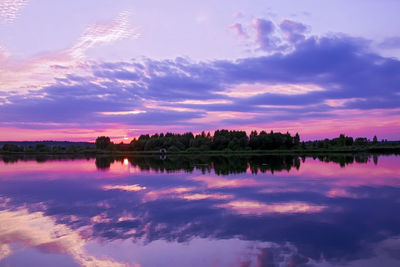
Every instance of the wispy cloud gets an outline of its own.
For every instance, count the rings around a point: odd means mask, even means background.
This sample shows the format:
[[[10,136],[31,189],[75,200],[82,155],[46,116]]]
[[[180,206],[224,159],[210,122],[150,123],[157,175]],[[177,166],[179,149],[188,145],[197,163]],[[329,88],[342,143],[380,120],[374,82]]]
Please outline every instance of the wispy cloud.
[[[15,21],[19,15],[22,8],[26,6],[28,2],[28,0],[0,0],[0,17],[2,22],[5,23],[11,23]]]
[[[88,26],[85,31],[79,39],[77,43],[72,47],[71,52],[74,56],[82,56],[85,51],[97,45],[104,45],[108,44],[127,38],[135,38],[139,36],[137,29],[132,26],[129,22],[130,12],[125,11],[120,13],[111,23],[98,23]]]
[[[236,86],[227,90],[221,92],[217,92],[218,94],[225,95],[232,97],[241,98],[247,98],[268,93],[272,94],[289,95],[298,95],[310,93],[310,92],[323,91],[324,89],[316,85],[312,84],[284,84],[286,83],[280,84],[270,84],[260,83],[248,84],[244,83]]]
[[[106,185],[102,188],[105,190],[113,190],[130,191],[139,191],[147,189],[145,188],[147,187],[143,187],[137,184],[133,185]]]
[[[321,212],[327,207],[323,206],[317,205],[308,204],[310,203],[299,202],[279,203],[269,204],[253,201],[232,201],[232,202],[216,205],[219,207],[233,210],[241,214],[254,214],[261,215],[259,214],[280,213],[314,213]]]
[[[58,80],[64,78],[70,74],[81,75],[81,76],[88,75],[87,71],[89,62],[85,55],[86,51],[95,46],[109,44],[127,38],[136,38],[138,35],[138,30],[129,23],[129,12],[122,12],[112,21],[108,23],[99,23],[88,26],[75,45],[68,49],[55,52],[46,52],[28,59],[14,60],[6,60],[10,55],[5,48],[0,47],[0,80],[3,91],[12,91],[20,93],[25,93],[31,90],[37,90],[55,83]],[[77,82],[69,78],[69,84]]]

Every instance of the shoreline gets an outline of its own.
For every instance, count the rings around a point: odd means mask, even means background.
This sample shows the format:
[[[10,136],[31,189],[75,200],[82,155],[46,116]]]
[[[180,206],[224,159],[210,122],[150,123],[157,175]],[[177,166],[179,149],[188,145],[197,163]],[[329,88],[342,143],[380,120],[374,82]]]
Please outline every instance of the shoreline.
[[[158,156],[162,155],[169,156],[175,155],[192,156],[215,156],[241,156],[264,155],[307,155],[330,154],[360,154],[364,153],[371,154],[400,154],[400,146],[394,146],[392,147],[378,147],[356,148],[319,149],[303,149],[281,150],[259,150],[221,151],[177,151],[162,153],[158,151],[120,151],[98,150],[86,150],[69,152],[33,151],[23,151],[19,152],[7,151],[0,151],[0,155],[55,155],[53,156],[62,155],[71,155],[100,156],[152,156],[156,155]]]

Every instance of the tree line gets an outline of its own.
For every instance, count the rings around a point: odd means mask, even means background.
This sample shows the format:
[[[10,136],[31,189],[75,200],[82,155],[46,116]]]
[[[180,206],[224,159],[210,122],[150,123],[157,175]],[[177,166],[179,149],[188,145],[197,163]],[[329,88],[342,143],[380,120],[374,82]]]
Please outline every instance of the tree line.
[[[156,151],[164,149],[170,152],[174,152],[185,151],[189,152],[202,151],[238,151],[273,150],[290,150],[295,149],[299,150],[310,149],[327,149],[349,147],[360,147],[385,143],[385,140],[379,142],[375,135],[372,141],[364,137],[353,138],[342,134],[336,138],[302,142],[298,133],[292,135],[288,132],[284,133],[269,131],[271,132],[261,131],[262,132],[252,131],[249,136],[245,131],[227,130],[222,130],[216,130],[214,134],[202,132],[196,135],[191,132],[181,134],[167,133],[157,133],[152,135],[146,134],[133,139],[129,144],[114,144],[109,137],[101,136],[96,139],[96,148],[102,150],[133,151]]]
[[[102,149],[130,150],[135,151],[156,151],[162,149],[172,152],[185,151],[220,151],[229,150],[233,151],[252,150],[290,149],[300,145],[300,137],[297,133],[293,136],[289,133],[284,134],[271,131],[270,133],[263,131],[259,133],[256,131],[252,131],[249,137],[245,131],[227,130],[216,130],[213,135],[203,132],[199,134],[195,135],[191,132],[182,134],[166,133],[157,133],[152,135],[146,134],[132,140],[129,145],[125,144],[116,144],[112,143],[109,137],[101,136],[96,139],[96,148]]]
[[[122,152],[136,151],[139,152],[166,150],[168,152],[190,152],[213,151],[259,151],[288,150],[307,151],[311,152],[316,151],[349,151],[353,150],[382,153],[400,151],[400,142],[383,140],[379,141],[376,136],[371,140],[364,137],[359,137],[355,138],[342,134],[337,138],[308,141],[301,141],[299,133],[293,135],[288,132],[284,133],[269,131],[251,131],[249,135],[244,131],[230,130],[221,129],[223,130],[217,130],[212,134],[209,132],[203,132],[196,134],[189,132],[181,134],[171,133],[157,133],[152,135],[146,134],[133,139],[129,144],[119,143],[113,143],[109,137],[105,136],[97,137],[95,144],[91,143],[65,143],[39,142],[35,144],[32,142],[27,142],[30,145],[6,143],[0,144],[0,153],[28,153],[67,154],[92,154],[115,151]]]

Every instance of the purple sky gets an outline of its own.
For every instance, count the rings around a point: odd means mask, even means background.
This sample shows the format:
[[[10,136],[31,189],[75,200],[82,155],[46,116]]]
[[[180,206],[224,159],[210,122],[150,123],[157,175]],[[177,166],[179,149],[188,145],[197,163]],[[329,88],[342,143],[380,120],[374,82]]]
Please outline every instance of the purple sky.
[[[259,129],[298,132],[304,139],[330,137],[343,133],[348,135],[400,139],[400,54],[399,1],[356,0],[352,1],[227,1],[106,1],[102,0],[70,1],[0,0],[0,140],[93,140],[100,135],[108,135],[117,141],[147,133],[166,131],[177,132],[211,130],[219,128],[240,129]]]

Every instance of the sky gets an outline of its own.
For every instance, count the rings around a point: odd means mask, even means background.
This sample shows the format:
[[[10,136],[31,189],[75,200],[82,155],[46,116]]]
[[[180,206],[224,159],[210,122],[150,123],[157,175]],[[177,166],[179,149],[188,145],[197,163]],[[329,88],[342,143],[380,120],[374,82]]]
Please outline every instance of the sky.
[[[400,37],[399,18],[400,2],[396,0],[354,0],[350,1],[304,0],[291,1],[283,0],[157,1],[113,0],[56,1],[48,0],[0,0],[0,140],[52,140],[93,141],[97,136],[106,135],[118,142],[149,133],[164,132],[210,131],[221,129],[281,131],[298,132],[303,140],[337,137],[341,132],[347,135],[394,140],[400,140]]]

